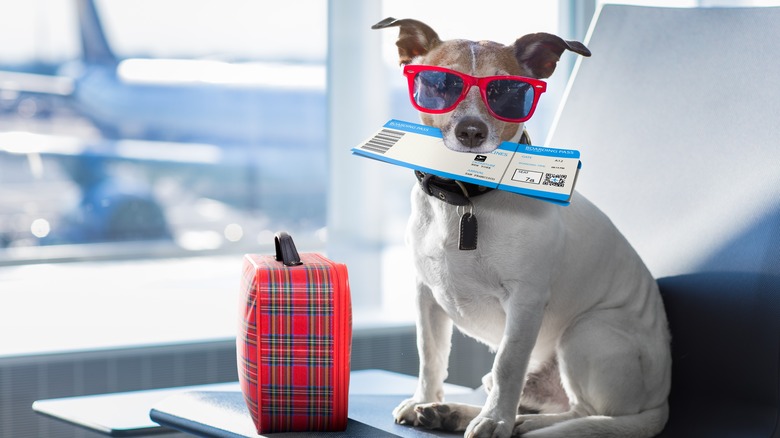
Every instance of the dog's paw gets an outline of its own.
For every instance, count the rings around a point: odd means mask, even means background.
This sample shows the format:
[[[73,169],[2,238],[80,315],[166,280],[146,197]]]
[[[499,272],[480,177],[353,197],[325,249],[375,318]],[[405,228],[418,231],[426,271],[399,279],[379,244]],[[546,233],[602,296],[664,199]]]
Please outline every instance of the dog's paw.
[[[410,398],[403,401],[393,410],[393,414],[396,424],[418,426],[419,424],[418,415],[415,409],[420,403],[416,398]]]
[[[452,407],[444,403],[432,403],[428,404],[421,404],[416,406],[415,410],[418,416],[418,421],[421,426],[430,429],[438,429],[450,432],[460,432],[464,431],[468,423],[468,417],[463,416],[456,406]]]
[[[524,422],[516,423],[513,430],[511,437],[514,438],[522,438],[527,433],[538,429],[543,426],[534,424],[534,421],[526,421]]]
[[[512,435],[513,438],[519,438],[530,432],[547,427],[559,422],[568,420],[572,418],[566,414],[533,414],[529,415],[517,415]]]
[[[498,420],[480,415],[473,420],[471,422],[466,430],[465,435],[466,438],[508,438],[512,436],[514,425],[514,418],[510,421]]]

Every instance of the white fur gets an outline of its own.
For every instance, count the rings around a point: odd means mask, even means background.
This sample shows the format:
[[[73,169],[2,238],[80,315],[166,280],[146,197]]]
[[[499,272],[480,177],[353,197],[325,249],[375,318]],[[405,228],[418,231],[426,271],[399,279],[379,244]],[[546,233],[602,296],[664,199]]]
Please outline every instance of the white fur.
[[[479,226],[477,251],[462,251],[457,248],[458,217],[456,207],[429,196],[416,186],[412,194],[412,212],[407,231],[407,243],[413,250],[418,279],[418,344],[421,362],[420,382],[415,395],[395,410],[397,421],[419,424],[419,413],[426,403],[442,402],[452,324],[498,351],[492,371],[493,386],[486,403],[468,426],[466,436],[510,436],[517,425],[516,434],[557,423],[563,433],[551,426],[523,436],[652,436],[661,430],[666,420],[666,399],[670,384],[669,334],[657,284],[633,249],[607,218],[585,198],[576,193],[570,206],[564,207],[498,190],[472,199]],[[566,413],[516,417],[526,374],[555,358],[559,361],[563,384],[571,405]]]
[[[577,192],[567,207],[497,190],[471,199],[478,224],[477,250],[458,250],[459,209],[428,195],[416,185],[412,193],[412,211],[407,230],[407,242],[413,251],[417,277],[417,326],[420,372],[417,392],[393,411],[397,422],[465,432],[466,436],[503,438],[512,435],[534,437],[652,437],[663,429],[668,415],[667,398],[670,386],[670,341],[664,309],[656,282],[634,250],[603,213]],[[379,27],[401,26],[400,53],[415,53],[414,63],[441,65],[483,78],[500,72],[543,78],[550,75],[561,52],[567,49],[589,57],[590,52],[581,43],[567,42],[551,34],[529,34],[507,47],[493,42],[441,41],[427,25],[418,21],[387,19]],[[476,88],[472,88],[466,98],[451,113],[423,115],[423,121],[442,130],[445,145],[452,150],[470,153],[484,153],[495,149],[502,140],[517,139],[523,127],[491,118]],[[463,332],[489,345],[497,354],[490,374],[484,380],[490,392],[483,407],[442,402],[453,323]],[[459,125],[483,126],[481,144],[460,143],[457,133]],[[521,406],[541,413],[517,415]],[[419,29],[416,42],[407,37]]]

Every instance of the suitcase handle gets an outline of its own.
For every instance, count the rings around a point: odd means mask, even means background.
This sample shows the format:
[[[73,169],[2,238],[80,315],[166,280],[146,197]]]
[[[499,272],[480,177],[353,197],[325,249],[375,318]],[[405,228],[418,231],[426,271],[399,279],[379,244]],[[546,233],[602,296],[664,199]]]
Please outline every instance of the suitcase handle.
[[[292,238],[287,232],[282,231],[275,234],[275,238],[276,260],[281,262],[286,266],[294,266],[301,265],[302,263]]]

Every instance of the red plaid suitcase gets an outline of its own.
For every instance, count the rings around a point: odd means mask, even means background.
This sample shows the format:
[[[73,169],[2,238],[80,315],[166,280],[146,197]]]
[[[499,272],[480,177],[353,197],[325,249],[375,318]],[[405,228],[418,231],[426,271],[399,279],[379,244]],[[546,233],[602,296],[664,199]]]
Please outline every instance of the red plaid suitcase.
[[[346,429],[351,345],[351,301],[346,266],[332,261],[319,254],[305,253],[299,256],[288,233],[278,233],[275,238],[276,256],[248,254],[244,257],[240,304],[240,327],[237,339],[238,372],[241,389],[258,433],[294,431],[337,431]]]

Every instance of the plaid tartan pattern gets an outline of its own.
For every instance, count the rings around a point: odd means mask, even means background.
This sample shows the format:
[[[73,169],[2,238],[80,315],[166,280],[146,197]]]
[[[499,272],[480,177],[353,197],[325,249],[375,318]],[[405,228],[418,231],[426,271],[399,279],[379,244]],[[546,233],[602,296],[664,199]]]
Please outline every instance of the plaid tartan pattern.
[[[301,254],[303,266],[285,267],[270,256],[246,255],[244,263],[241,290],[241,325],[238,339],[239,379],[244,396],[258,432],[343,430],[346,426],[346,389],[343,368],[349,369],[349,348],[338,350],[336,343],[351,342],[351,333],[338,333],[338,317],[352,317],[348,308],[335,312],[336,293],[346,293],[339,290],[333,263],[315,254]],[[339,359],[338,353],[346,350],[346,358]]]

